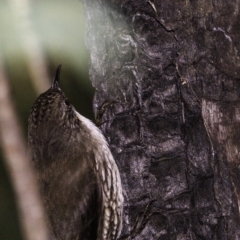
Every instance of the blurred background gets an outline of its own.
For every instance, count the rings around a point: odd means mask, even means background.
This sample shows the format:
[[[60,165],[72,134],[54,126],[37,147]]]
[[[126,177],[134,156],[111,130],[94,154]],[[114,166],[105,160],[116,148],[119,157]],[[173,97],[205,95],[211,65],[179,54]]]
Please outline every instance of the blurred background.
[[[0,0],[0,83],[5,83],[11,93],[7,96],[16,115],[16,121],[20,129],[25,146],[27,141],[27,121],[30,111],[32,105],[38,95],[49,88],[56,68],[60,64],[62,64],[61,81],[62,88],[70,101],[81,114],[93,120],[92,105],[94,90],[88,78],[88,70],[89,58],[84,41],[84,17],[82,5],[79,0],[73,0],[69,1],[65,0]],[[19,214],[16,204],[16,198],[9,172],[9,167],[6,163],[6,154],[4,150],[4,137],[1,135],[0,150],[0,240],[19,240],[23,239],[21,233],[18,216]],[[0,100],[4,104],[2,98],[4,94],[3,89],[0,85]],[[0,112],[4,113],[4,109],[0,103]]]

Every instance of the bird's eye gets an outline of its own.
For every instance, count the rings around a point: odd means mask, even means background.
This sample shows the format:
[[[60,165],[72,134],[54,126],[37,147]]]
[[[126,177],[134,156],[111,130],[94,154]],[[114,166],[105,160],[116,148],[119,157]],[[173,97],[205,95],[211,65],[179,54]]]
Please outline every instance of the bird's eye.
[[[68,99],[66,101],[65,99],[65,103],[68,107],[70,104],[70,103]]]

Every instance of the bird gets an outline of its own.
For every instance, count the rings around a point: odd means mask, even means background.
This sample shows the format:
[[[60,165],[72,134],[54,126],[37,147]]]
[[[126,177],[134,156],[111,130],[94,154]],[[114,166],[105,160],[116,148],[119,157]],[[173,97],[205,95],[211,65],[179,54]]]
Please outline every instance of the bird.
[[[60,77],[61,65],[59,65],[54,76],[51,87],[37,98],[32,107],[28,121],[28,144],[29,154],[36,171],[36,177],[39,184],[40,193],[46,215],[46,220],[49,230],[49,239],[54,240],[116,240],[120,235],[122,227],[123,204],[124,200],[120,174],[117,165],[109,148],[108,143],[98,127],[92,122],[80,114],[73,106],[65,95],[60,86]]]

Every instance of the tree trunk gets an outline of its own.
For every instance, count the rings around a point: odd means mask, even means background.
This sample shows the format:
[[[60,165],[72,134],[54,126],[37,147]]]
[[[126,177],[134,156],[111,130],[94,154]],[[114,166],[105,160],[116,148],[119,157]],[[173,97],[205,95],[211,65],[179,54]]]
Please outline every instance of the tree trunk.
[[[91,57],[90,78],[96,90],[94,104],[95,114],[100,105],[106,100],[115,101],[106,111],[102,121],[106,121],[101,128],[108,141],[120,170],[125,196],[123,236],[131,232],[138,215],[146,210],[146,206],[151,203],[145,214],[141,214],[134,239],[214,239],[219,240],[240,239],[240,226],[238,200],[240,201],[239,167],[240,143],[239,133],[240,119],[240,19],[240,0],[218,1],[182,1],[155,0],[150,1],[138,0],[82,0],[85,8],[86,24],[86,41]],[[142,219],[143,230],[140,228]]]

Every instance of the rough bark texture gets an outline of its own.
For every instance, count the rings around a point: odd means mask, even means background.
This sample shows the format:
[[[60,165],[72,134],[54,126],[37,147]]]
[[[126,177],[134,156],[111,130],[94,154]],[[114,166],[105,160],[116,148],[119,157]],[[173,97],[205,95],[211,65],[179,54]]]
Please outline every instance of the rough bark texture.
[[[217,240],[240,239],[240,227],[238,201],[240,201],[239,167],[240,141],[239,137],[240,115],[240,26],[240,0],[218,1],[155,0],[150,1],[138,0],[83,0],[85,10],[87,35],[86,40],[91,57],[90,77],[96,90],[94,105],[95,112],[105,100],[117,101],[106,112],[103,121],[108,120],[101,128],[107,138],[120,170],[125,196],[124,222],[123,235],[129,233],[139,213],[143,212],[149,202],[155,200],[148,211],[153,213],[145,227],[134,239],[213,239]]]

